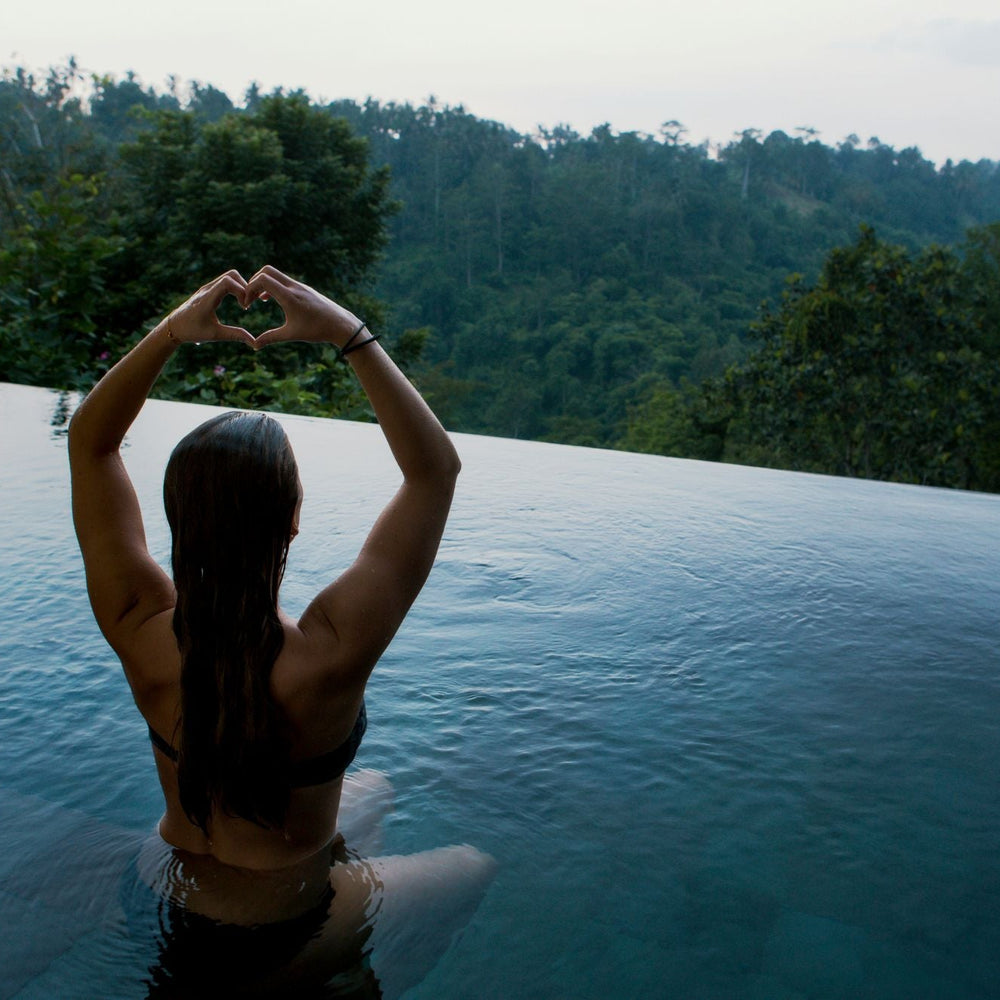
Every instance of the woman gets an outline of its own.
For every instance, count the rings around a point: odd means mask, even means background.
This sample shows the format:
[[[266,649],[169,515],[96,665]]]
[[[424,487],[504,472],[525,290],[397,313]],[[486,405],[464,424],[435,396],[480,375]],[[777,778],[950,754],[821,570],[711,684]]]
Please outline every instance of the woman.
[[[233,270],[204,286],[153,330],[101,380],[76,411],[69,432],[74,517],[95,618],[123,666],[137,706],[147,723],[166,808],[157,831],[138,859],[135,894],[153,898],[162,933],[161,966],[153,981],[182,995],[193,995],[189,974],[210,953],[219,979],[202,987],[249,993],[319,982],[350,967],[372,949],[372,932],[407,958],[379,972],[399,990],[427,971],[455,928],[468,917],[492,875],[492,860],[470,848],[449,848],[407,858],[363,860],[347,856],[337,835],[343,778],[365,731],[365,683],[425,581],[440,542],[460,465],[454,446],[430,409],[355,315],[270,266],[246,281]],[[288,340],[332,343],[355,370],[403,475],[403,483],[377,519],[354,564],[316,596],[298,622],[281,612],[277,597],[289,544],[297,532],[302,496],[294,456],[279,424],[262,414],[224,414],[197,428],[176,447],[168,466],[163,492],[172,534],[172,580],[147,552],[139,504],[120,455],[120,445],[166,361],[189,344],[233,339],[256,349]],[[274,299],[285,312],[285,324],[258,337],[219,322],[215,311],[228,294],[247,309],[257,300]],[[428,948],[425,910],[437,914],[440,939]],[[233,980],[237,966],[247,966],[245,983]]]

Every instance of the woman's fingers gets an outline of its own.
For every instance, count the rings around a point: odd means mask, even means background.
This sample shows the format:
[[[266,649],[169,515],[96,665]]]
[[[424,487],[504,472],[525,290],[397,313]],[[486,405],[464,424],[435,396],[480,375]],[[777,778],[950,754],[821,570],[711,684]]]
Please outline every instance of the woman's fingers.
[[[270,265],[264,265],[250,280],[251,284],[257,277],[265,276],[274,280],[288,287],[292,287],[296,282],[291,278],[276,268]]]
[[[218,324],[215,334],[214,340],[227,340],[240,342],[252,347],[256,347],[256,342],[253,336],[245,329],[241,327],[235,327]]]
[[[276,342],[283,342],[290,339],[287,323],[279,327],[270,329],[259,335],[253,339],[253,345],[255,350]]]
[[[246,280],[238,270],[234,269],[230,269],[217,277],[214,281],[218,282],[227,281],[234,281],[238,284],[243,287],[247,284]]]
[[[278,299],[282,291],[291,291],[297,283],[282,272],[269,265],[264,265],[247,283],[248,294],[255,298],[262,293],[272,294]]]
[[[273,343],[301,340],[322,340],[321,321],[330,319],[327,312],[338,307],[271,265],[265,265],[246,282],[238,271],[232,270],[220,275],[201,289],[188,304],[192,309],[191,318],[203,328],[185,339],[214,339],[238,341],[259,349]],[[285,313],[286,320],[281,326],[270,329],[255,338],[243,328],[221,324],[215,313],[226,296],[232,294],[246,310],[258,299],[263,301],[274,299]],[[212,334],[207,336],[204,327],[206,322],[212,326]]]
[[[246,282],[238,271],[232,270],[219,276],[207,285],[205,289],[209,294],[217,308],[226,295],[232,295],[242,302],[246,287]]]
[[[222,324],[217,317],[217,310],[227,295],[233,295],[242,306],[246,300],[246,282],[238,271],[230,270],[204,285],[182,305],[172,312],[168,322],[172,323],[171,333],[174,338],[186,342],[194,342],[214,340],[225,340],[241,342],[249,345],[253,345],[253,338],[245,328]]]
[[[279,277],[271,273],[274,268],[266,268],[259,271],[248,282],[244,293],[245,297],[243,304],[245,308],[258,298],[264,299],[273,298],[283,307],[291,290],[291,286],[282,281]]]
[[[232,295],[240,304],[244,305],[247,283],[237,271],[230,271],[216,279],[209,285],[211,306],[213,312],[218,308],[227,295]]]

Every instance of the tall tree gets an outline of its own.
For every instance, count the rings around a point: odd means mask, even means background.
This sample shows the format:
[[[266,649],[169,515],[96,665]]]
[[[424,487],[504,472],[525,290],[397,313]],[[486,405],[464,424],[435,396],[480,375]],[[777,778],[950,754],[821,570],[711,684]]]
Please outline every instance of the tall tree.
[[[814,287],[794,278],[777,312],[766,312],[754,330],[759,347],[725,376],[732,412],[724,458],[812,471],[990,490],[1000,489],[1000,466],[995,459],[1000,406],[1000,358],[995,349],[995,331],[983,310],[983,301],[970,297],[966,269],[983,267],[983,258],[975,252],[965,260],[946,248],[932,247],[916,255],[881,240],[866,226],[854,245],[832,251]],[[973,249],[992,245],[998,226],[974,236]]]

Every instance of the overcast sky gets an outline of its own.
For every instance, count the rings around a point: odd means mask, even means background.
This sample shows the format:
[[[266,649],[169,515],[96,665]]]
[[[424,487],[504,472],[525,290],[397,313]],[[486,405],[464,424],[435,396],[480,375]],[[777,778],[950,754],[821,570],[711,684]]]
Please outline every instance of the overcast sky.
[[[132,68],[145,83],[162,89],[169,74],[215,84],[238,101],[249,82],[307,90],[315,99],[351,98],[422,102],[429,96],[527,132],[565,122],[584,134],[606,120],[616,131],[637,130],[656,133],[662,121],[677,119],[688,128],[687,141],[726,142],[736,130],[812,127],[831,145],[853,132],[866,142],[872,135],[898,148],[915,145],[931,160],[1000,158],[1000,3],[996,0],[841,0],[837,3],[786,0],[511,0],[492,8],[466,0],[243,0],[180,0],[154,6],[127,0],[5,0],[0,11],[0,64],[41,69],[74,55],[85,70],[120,74]]]

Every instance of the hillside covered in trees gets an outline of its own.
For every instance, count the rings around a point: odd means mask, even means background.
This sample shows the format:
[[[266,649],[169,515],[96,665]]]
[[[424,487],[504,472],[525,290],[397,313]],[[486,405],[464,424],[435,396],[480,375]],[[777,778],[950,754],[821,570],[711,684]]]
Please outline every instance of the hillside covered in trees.
[[[997,413],[1000,163],[930,164],[915,149],[895,150],[874,138],[826,144],[809,128],[763,135],[749,128],[721,147],[688,144],[682,124],[668,120],[656,136],[597,128],[587,137],[561,127],[526,136],[457,108],[335,101],[320,107],[304,95],[247,93],[241,109],[209,84],[154,92],[133,79],[82,79],[71,64],[40,79],[9,70],[0,85],[0,378],[86,388],[141,327],[210,275],[231,266],[251,271],[267,259],[332,293],[387,329],[408,368],[452,429],[987,489],[1000,489]],[[263,358],[244,353],[204,371],[192,351],[158,388],[169,396],[354,416],[362,409],[351,382],[328,355]]]

